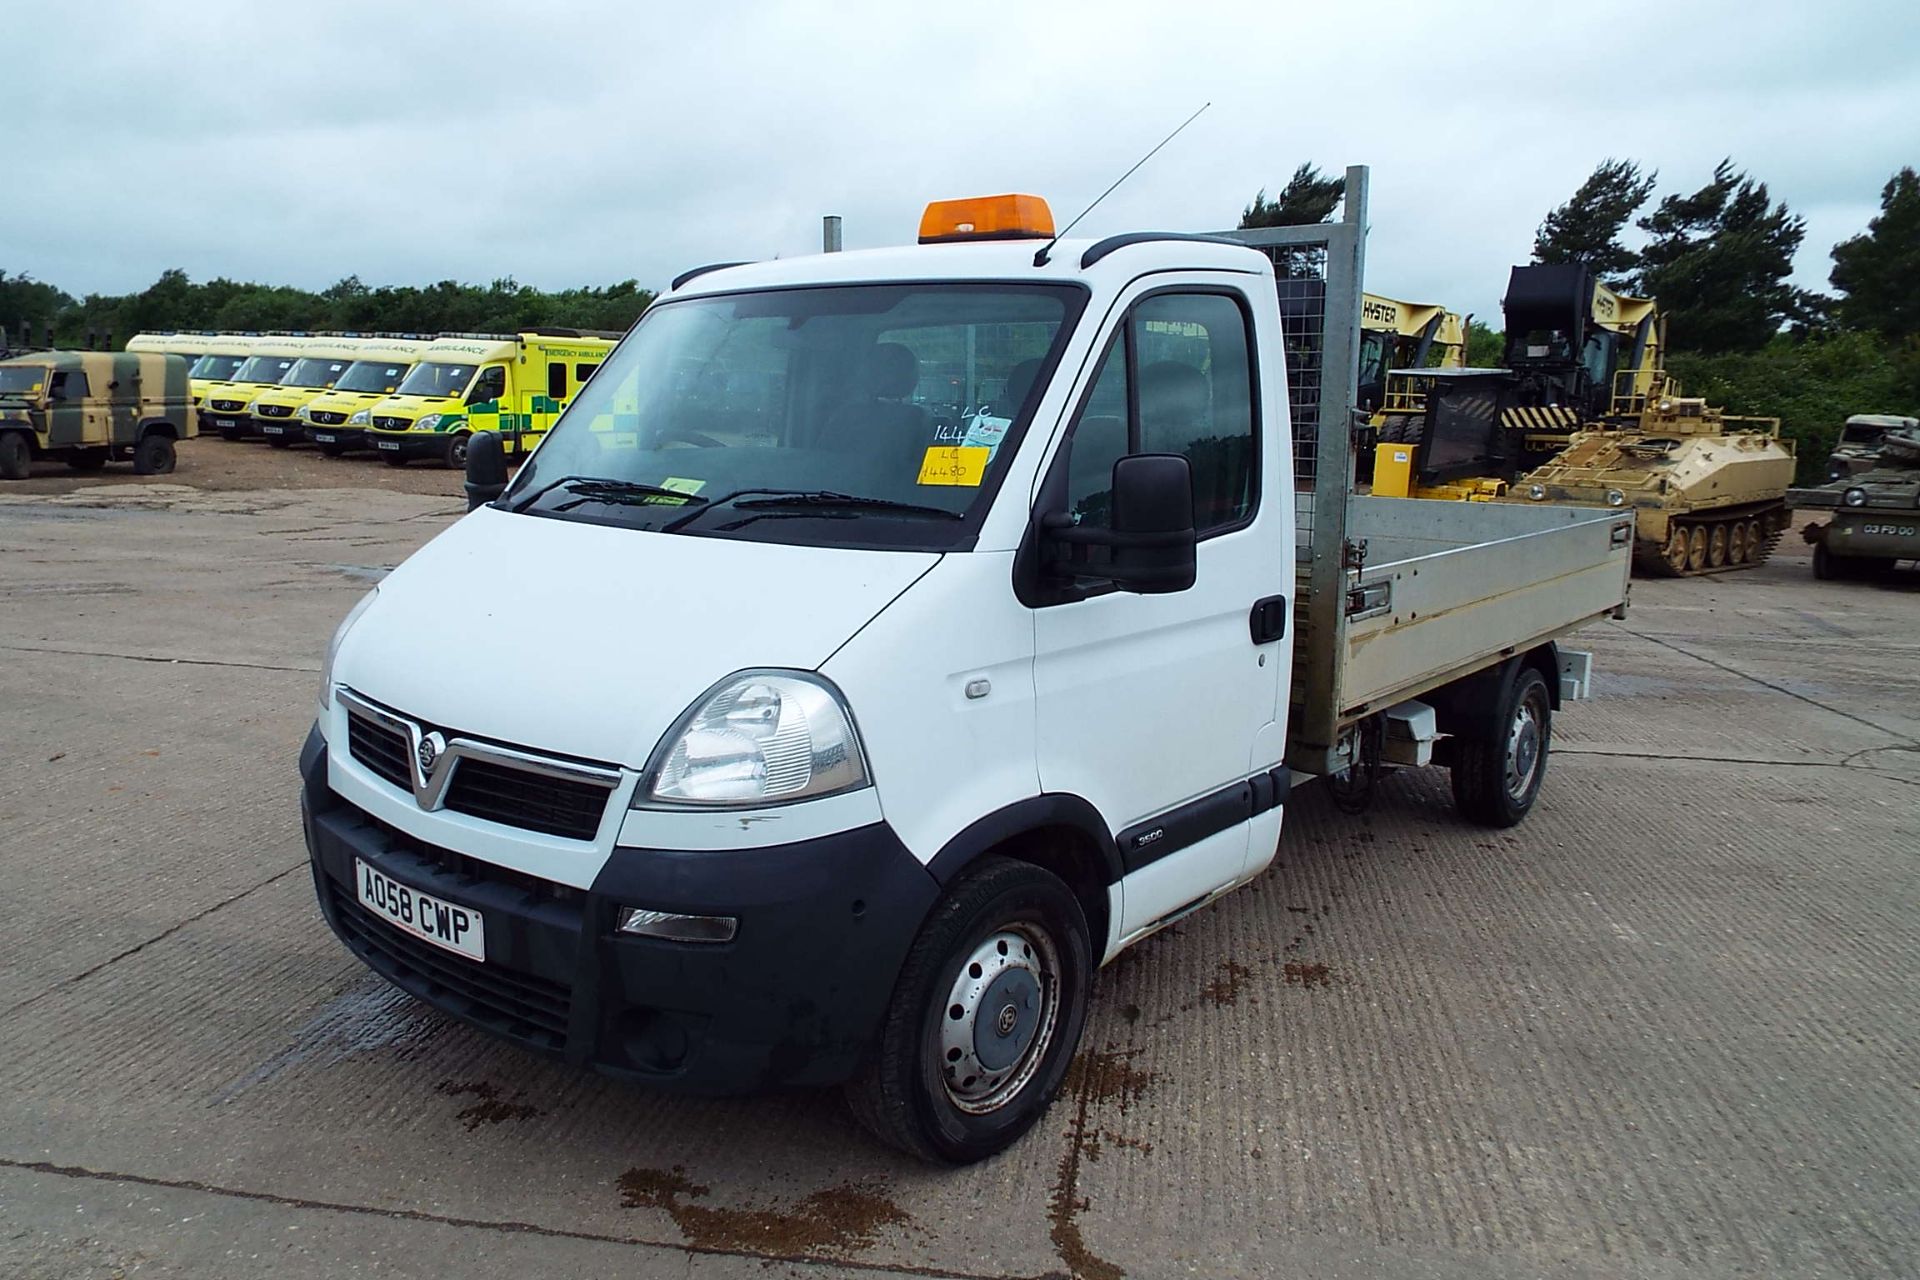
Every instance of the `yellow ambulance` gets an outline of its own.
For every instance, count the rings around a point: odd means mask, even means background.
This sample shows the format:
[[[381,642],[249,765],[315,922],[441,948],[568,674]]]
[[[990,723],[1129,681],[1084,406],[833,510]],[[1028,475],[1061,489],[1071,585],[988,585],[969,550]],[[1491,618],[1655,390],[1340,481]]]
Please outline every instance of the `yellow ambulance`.
[[[172,331],[138,333],[129,338],[123,349],[129,353],[152,354],[173,354],[183,356],[189,368],[209,350],[209,344],[215,335],[200,333]]]
[[[212,430],[228,441],[243,440],[254,433],[252,403],[259,395],[275,388],[305,352],[312,338],[305,334],[271,333],[254,338],[246,359],[225,382],[209,388],[201,404],[200,423],[202,430]]]
[[[367,352],[367,338],[352,334],[313,336],[275,388],[260,393],[252,403],[252,430],[277,449],[305,441],[305,424],[300,414],[315,397],[330,392],[353,365]]]
[[[546,328],[513,335],[461,334],[443,336],[431,343],[395,394],[371,406],[364,441],[390,465],[403,466],[414,457],[435,457],[454,470],[464,468],[468,439],[475,430],[498,431],[510,458],[529,453],[616,343],[612,335],[590,335],[577,330]]]
[[[395,392],[432,341],[424,337],[382,335],[361,340],[361,354],[330,390],[312,398],[297,412],[306,438],[328,456],[338,456],[352,449],[364,447],[363,437],[371,406]]]
[[[189,370],[190,400],[200,418],[198,426],[210,432],[214,429],[202,411],[204,397],[217,388],[227,388],[241,366],[252,356],[256,344],[263,340],[259,335],[229,333],[215,335],[207,352],[194,361]]]

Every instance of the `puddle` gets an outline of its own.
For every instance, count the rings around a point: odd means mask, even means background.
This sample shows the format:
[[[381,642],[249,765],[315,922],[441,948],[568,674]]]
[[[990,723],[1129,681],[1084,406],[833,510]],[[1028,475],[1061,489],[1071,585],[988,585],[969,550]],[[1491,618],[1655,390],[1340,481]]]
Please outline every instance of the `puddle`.
[[[409,1048],[424,1041],[439,1029],[439,1024],[403,992],[378,979],[373,978],[333,999],[294,1033],[289,1045],[219,1091],[209,1105],[223,1105],[288,1069],[312,1061],[324,1067],[367,1052],[396,1047]]]

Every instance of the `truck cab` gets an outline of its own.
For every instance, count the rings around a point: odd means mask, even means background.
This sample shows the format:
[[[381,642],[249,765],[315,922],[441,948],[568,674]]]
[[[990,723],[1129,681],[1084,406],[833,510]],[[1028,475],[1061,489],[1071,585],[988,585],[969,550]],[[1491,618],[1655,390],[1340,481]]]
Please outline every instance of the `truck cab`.
[[[176,441],[196,434],[188,400],[186,359],[162,352],[93,352],[43,351],[0,360],[0,479],[27,479],[34,459],[60,459],[77,471],[96,471],[110,461],[131,460],[137,474],[162,474],[174,470]]]
[[[298,412],[307,439],[328,456],[336,456],[363,446],[363,438],[373,405],[396,392],[428,346],[429,338],[388,335],[362,339],[357,360],[342,374],[331,389],[310,399]]]
[[[1295,778],[1338,771],[1354,793],[1383,762],[1451,762],[1463,810],[1496,826],[1521,821],[1542,788],[1553,711],[1580,681],[1556,637],[1621,605],[1628,525],[1588,511],[1505,509],[1473,545],[1475,510],[1382,500],[1355,516],[1343,466],[1352,383],[1328,377],[1323,401],[1340,430],[1296,437],[1274,265],[1266,253],[1218,238],[1148,234],[1056,242],[1044,202],[1016,196],[930,205],[916,246],[690,271],[638,323],[508,486],[498,442],[479,436],[467,472],[475,507],[357,604],[328,647],[316,726],[302,755],[304,822],[322,914],[347,947],[400,988],[528,1049],[649,1085],[712,1092],[837,1083],[874,1134],[928,1160],[975,1161],[1017,1140],[1061,1088],[1100,964],[1258,875],[1272,862]],[[510,633],[546,661],[504,672],[488,645],[421,649],[422,635]],[[1344,319],[1329,310],[1326,368],[1354,368],[1358,270],[1346,269]],[[1338,229],[1357,268],[1360,221]]]
[[[432,457],[455,469],[464,467],[468,442],[475,431],[492,431],[500,437],[511,457],[528,455],[615,345],[610,338],[546,328],[513,335],[444,335],[428,346],[395,393],[369,408],[363,441],[391,465],[402,466],[416,457]]]
[[[308,340],[302,353],[274,388],[261,392],[252,403],[252,428],[275,449],[306,441],[303,411],[313,400],[333,390],[355,362],[365,354],[367,340],[357,335],[319,335]]]
[[[260,340],[257,334],[212,334],[205,352],[191,362],[189,370],[190,400],[198,420],[203,400],[209,391],[218,386],[227,386],[253,352],[254,345]]]
[[[266,334],[254,339],[247,346],[246,357],[229,378],[208,388],[201,403],[200,426],[215,431],[223,440],[238,441],[258,435],[253,403],[259,396],[276,388],[305,353],[313,339],[304,334]]]

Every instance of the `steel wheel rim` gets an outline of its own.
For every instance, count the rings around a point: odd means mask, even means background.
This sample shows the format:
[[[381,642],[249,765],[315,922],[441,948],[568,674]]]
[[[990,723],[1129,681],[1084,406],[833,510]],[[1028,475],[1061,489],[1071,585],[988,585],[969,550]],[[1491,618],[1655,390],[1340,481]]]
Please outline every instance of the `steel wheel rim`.
[[[1051,1045],[1058,1022],[1061,989],[1059,951],[1047,930],[1035,922],[1019,921],[997,928],[962,962],[939,1018],[936,1047],[943,1088],[949,1101],[960,1111],[977,1115],[994,1112],[1015,1099],[1035,1076]]]
[[[1709,536],[1708,551],[1708,564],[1714,567],[1720,567],[1726,563],[1728,551],[1728,536],[1725,524],[1715,524]]]
[[[1529,691],[1519,704],[1508,730],[1504,767],[1505,784],[1508,797],[1516,803],[1523,802],[1536,782],[1544,760],[1544,738],[1545,720],[1540,701],[1540,691],[1536,688]]]
[[[1737,564],[1746,562],[1748,554],[1749,539],[1747,524],[1743,522],[1736,522],[1731,529],[1728,542],[1728,555],[1730,562]]]
[[[1695,527],[1688,536],[1687,566],[1691,569],[1697,570],[1705,566],[1707,552],[1707,538],[1705,528]]]

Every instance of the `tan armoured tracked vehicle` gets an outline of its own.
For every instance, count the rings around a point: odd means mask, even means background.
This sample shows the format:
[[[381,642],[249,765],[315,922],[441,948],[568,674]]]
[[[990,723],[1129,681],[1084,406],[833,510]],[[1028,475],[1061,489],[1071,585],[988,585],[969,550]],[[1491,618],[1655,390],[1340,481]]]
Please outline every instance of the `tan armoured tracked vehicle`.
[[[1697,398],[1674,397],[1649,404],[1635,426],[1579,433],[1555,458],[1518,479],[1503,500],[1587,503],[1632,507],[1636,515],[1634,562],[1641,570],[1664,576],[1684,576],[1754,567],[1765,561],[1789,522],[1785,496],[1796,466],[1790,443],[1780,440],[1778,419],[1728,416]]]

